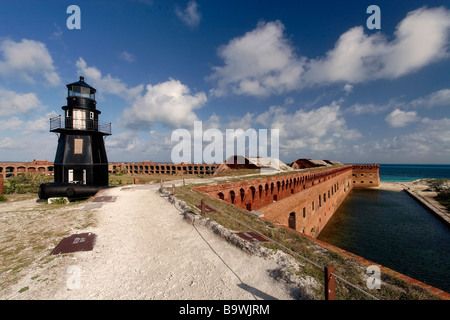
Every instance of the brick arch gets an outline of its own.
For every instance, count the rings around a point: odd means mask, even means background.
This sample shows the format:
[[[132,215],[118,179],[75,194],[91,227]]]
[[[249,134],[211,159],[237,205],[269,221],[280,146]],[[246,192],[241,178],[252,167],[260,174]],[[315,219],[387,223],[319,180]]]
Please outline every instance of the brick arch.
[[[230,198],[230,202],[233,204],[235,204],[235,196],[236,196],[234,191],[232,190],[229,191]]]
[[[250,188],[251,196],[251,200],[253,201],[255,200],[256,190],[254,186],[251,186]]]
[[[242,188],[241,187],[239,191],[241,202],[242,204],[245,200],[245,190]]]

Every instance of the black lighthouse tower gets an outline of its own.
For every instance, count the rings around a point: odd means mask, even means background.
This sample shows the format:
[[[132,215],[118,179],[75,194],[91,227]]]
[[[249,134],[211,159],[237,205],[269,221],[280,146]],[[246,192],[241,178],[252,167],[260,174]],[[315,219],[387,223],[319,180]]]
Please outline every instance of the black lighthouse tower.
[[[87,84],[81,75],[79,81],[67,85],[68,92],[67,99],[67,105],[62,107],[65,113],[63,117],[59,116],[50,119],[50,131],[58,134],[58,144],[54,164],[54,183],[50,183],[41,185],[39,195],[42,200],[51,197],[66,196],[70,198],[83,197],[93,195],[100,189],[108,187],[108,163],[104,140],[105,136],[111,135],[111,123],[104,123],[99,121],[99,116],[101,112],[97,110],[95,97],[96,89]]]

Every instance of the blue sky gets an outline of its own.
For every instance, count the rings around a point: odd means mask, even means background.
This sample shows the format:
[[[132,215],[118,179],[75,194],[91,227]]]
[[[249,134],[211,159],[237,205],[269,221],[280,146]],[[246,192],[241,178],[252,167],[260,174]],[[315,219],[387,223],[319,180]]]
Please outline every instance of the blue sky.
[[[113,134],[105,139],[109,162],[150,160],[160,162],[171,161],[171,150],[177,143],[171,141],[171,133],[178,128],[192,130],[194,121],[202,121],[203,129],[216,128],[225,133],[225,129],[278,129],[280,133],[280,159],[287,163],[299,158],[328,159],[349,163],[450,163],[450,6],[447,1],[209,1],[204,0],[176,1],[138,0],[106,1],[18,1],[0,2],[0,161],[54,160],[58,136],[49,132],[49,118],[62,113],[61,107],[66,103],[66,84],[76,81],[81,74],[97,91],[97,108],[102,111],[101,120],[112,123]],[[380,6],[381,29],[368,29],[366,22],[370,15],[365,10],[372,4]],[[81,9],[80,29],[68,29],[66,22],[71,15],[65,11],[73,3]]]

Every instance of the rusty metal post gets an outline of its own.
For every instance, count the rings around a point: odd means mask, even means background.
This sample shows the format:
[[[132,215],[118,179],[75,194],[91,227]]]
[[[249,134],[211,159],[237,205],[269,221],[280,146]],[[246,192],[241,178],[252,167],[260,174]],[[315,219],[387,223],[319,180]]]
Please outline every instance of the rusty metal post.
[[[172,184],[172,195],[175,195],[175,184]]]
[[[201,214],[204,215],[206,214],[205,201],[204,199],[201,199]]]
[[[335,267],[333,266],[326,266],[324,267],[325,279],[325,300],[335,300],[335,277],[333,273],[335,272]]]

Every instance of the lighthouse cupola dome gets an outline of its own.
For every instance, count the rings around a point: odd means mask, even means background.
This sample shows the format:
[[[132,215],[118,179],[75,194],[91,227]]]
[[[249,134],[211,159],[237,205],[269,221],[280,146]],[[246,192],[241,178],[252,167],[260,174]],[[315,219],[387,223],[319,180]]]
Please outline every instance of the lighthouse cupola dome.
[[[95,97],[96,89],[92,87],[84,81],[84,77],[80,75],[79,81],[67,85],[68,90],[67,103],[67,107],[74,107],[86,109],[96,109],[96,104]]]

